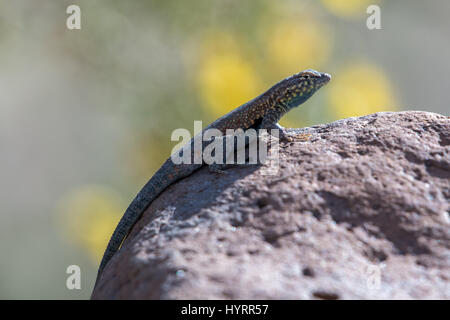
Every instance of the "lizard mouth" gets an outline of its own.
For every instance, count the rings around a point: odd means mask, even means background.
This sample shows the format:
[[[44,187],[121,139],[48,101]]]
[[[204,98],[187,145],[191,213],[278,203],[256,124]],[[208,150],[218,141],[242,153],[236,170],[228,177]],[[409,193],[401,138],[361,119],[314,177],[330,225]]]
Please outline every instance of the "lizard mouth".
[[[319,88],[323,86],[328,83],[331,79],[331,75],[327,73],[320,73],[320,75],[317,79],[316,77],[316,88]]]
[[[325,83],[326,83],[330,81],[331,79],[331,75],[327,73],[321,73],[321,80],[322,78]]]

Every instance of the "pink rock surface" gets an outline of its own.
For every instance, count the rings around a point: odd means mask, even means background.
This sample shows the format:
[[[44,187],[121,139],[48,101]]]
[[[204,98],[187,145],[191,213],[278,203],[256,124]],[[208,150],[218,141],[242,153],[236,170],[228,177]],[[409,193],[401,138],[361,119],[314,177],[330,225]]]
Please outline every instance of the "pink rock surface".
[[[432,299],[450,299],[450,200],[450,118],[438,114],[423,112],[376,113],[375,114],[293,131],[293,137],[309,132],[309,139],[280,144],[280,170],[277,176],[262,175],[262,167],[250,165],[231,167],[226,175],[214,174],[204,168],[168,188],[149,207],[120,250],[109,263],[93,295],[93,299]]]

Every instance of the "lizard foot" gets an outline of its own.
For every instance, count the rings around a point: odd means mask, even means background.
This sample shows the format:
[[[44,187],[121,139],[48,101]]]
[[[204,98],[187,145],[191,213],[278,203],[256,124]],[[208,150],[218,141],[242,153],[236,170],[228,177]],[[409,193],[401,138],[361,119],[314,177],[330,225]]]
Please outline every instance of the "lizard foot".
[[[288,133],[288,131],[278,123],[272,124],[274,123],[270,123],[262,126],[262,128],[264,128],[270,130],[269,133],[273,135],[271,129],[278,129],[278,138],[280,141],[287,142],[293,142],[294,140]]]
[[[309,140],[312,136],[312,134],[308,133],[299,133],[297,134],[293,133],[294,136],[291,135],[293,134],[288,134],[286,130],[282,130],[284,131],[280,131],[280,141],[287,142],[301,141],[304,142]]]
[[[296,140],[305,141],[309,141],[312,136],[312,134],[308,133],[303,133],[301,134],[297,134],[296,136]]]
[[[293,142],[294,140],[294,138],[289,135],[288,134],[286,130],[280,130],[280,134],[279,137],[280,141],[287,142]]]

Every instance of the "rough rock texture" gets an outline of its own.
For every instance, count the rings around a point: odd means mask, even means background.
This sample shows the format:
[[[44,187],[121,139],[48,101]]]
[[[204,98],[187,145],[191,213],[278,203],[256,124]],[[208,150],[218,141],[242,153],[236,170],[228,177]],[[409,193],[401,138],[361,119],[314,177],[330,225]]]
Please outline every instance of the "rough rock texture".
[[[169,188],[152,203],[120,251],[108,265],[93,297],[99,299],[365,299],[450,298],[450,221],[449,217],[450,179],[450,121],[448,117],[426,112],[376,113],[295,131],[298,139],[292,143],[280,143],[280,172],[275,176],[262,175],[262,167],[249,165],[231,167],[226,175],[212,174],[205,168]],[[307,141],[298,137],[306,132],[311,135]]]

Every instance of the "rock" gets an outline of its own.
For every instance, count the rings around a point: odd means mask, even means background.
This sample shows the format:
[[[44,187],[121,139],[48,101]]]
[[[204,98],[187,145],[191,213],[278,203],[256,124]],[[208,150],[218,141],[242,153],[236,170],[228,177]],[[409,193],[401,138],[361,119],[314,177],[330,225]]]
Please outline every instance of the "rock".
[[[230,167],[225,175],[210,173],[206,167],[170,187],[151,204],[124,244],[108,265],[93,295],[93,299],[450,299],[450,220],[449,216],[450,180],[450,121],[448,117],[428,112],[385,112],[292,131],[294,142],[280,143],[280,172],[275,176],[262,175],[262,167],[251,165]],[[309,140],[299,138],[310,133]]]

